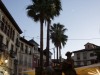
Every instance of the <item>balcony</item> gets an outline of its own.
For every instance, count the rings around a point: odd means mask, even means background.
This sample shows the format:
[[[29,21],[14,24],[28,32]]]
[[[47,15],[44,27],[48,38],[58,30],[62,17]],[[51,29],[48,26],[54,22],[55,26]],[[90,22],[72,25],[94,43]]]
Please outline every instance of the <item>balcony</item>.
[[[23,61],[21,59],[17,62],[19,62],[19,65],[23,65]]]
[[[17,37],[16,42],[16,46],[19,47],[20,47],[20,43]]]
[[[10,50],[10,56],[11,58],[15,58],[16,54],[17,53],[12,50]]]
[[[7,46],[5,44],[1,43],[0,44],[0,52],[5,52],[3,51],[7,50]]]

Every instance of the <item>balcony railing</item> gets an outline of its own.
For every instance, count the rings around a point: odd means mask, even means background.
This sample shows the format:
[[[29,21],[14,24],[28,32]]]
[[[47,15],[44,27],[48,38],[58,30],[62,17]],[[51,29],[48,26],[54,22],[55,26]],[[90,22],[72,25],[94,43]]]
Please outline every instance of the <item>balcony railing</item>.
[[[16,54],[17,53],[12,50],[10,50],[10,56],[11,58],[15,58]]]
[[[6,50],[7,48],[7,46],[5,44],[1,43],[0,44],[0,52],[2,52]]]
[[[19,65],[23,65],[23,61],[21,59],[17,61],[19,62]]]
[[[17,37],[16,42],[16,46],[19,47],[20,47],[20,43]]]

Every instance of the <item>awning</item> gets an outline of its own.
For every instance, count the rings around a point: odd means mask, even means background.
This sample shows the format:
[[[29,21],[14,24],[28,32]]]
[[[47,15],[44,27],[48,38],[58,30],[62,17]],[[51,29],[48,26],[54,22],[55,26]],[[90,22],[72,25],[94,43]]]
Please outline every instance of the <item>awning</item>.
[[[24,71],[21,73],[25,74],[30,75],[35,75],[35,70],[30,70],[28,71]]]
[[[96,63],[98,64],[95,64],[87,66],[76,68],[75,69],[78,75],[100,75],[100,63]]]

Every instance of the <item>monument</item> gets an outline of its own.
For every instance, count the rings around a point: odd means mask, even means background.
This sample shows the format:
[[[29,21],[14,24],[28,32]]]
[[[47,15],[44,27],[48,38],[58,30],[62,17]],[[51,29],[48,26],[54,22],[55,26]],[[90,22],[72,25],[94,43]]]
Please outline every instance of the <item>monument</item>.
[[[64,74],[65,75],[77,75],[75,70],[74,67],[74,61],[71,57],[72,53],[71,52],[67,52],[65,55],[67,56],[67,60],[66,58],[62,63],[62,71]]]

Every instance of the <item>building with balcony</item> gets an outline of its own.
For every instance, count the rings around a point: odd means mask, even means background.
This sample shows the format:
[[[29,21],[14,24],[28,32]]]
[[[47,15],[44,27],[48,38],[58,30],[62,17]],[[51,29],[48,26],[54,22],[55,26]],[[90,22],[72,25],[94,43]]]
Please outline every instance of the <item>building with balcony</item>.
[[[33,63],[33,67],[35,68],[35,67],[38,67],[40,63],[40,48],[39,48],[39,44],[34,41],[32,38],[31,40],[28,41],[31,42],[34,45],[34,52],[33,52],[34,53],[33,56],[34,56],[34,60],[33,60],[35,63]],[[43,50],[43,66],[45,66],[46,63],[46,50]],[[52,53],[49,51],[49,62],[52,62],[51,57],[52,56]],[[34,60],[35,60],[35,61]]]
[[[18,75],[24,75],[23,72],[28,70],[32,70],[33,69],[32,64],[33,66],[33,52],[34,48],[33,50],[34,46],[33,44],[32,44],[23,37],[20,37],[20,49],[19,49],[17,57],[18,57]]]
[[[20,35],[22,32],[22,31],[16,22],[7,9],[1,0],[0,1],[0,74],[7,75],[23,75],[23,73],[22,72],[27,70],[31,70],[34,69],[34,68],[39,66],[40,56],[40,50],[38,46],[40,46],[32,39],[33,40],[29,40],[29,41],[22,37],[20,37]],[[44,53],[43,58],[44,62],[45,61],[46,57]]]
[[[87,42],[84,46],[86,47],[83,49],[72,52],[74,53],[73,60],[74,58],[74,63],[76,67],[85,66],[93,64],[98,62],[96,52],[98,51],[100,54],[100,46],[98,46],[94,44],[88,42],[88,44]]]
[[[15,71],[17,68],[15,64],[17,64],[14,62],[18,59],[15,59],[15,55],[16,55],[19,48],[18,44],[19,40],[19,37],[22,32],[22,31],[19,27],[18,25],[13,18],[9,12],[6,8],[4,4],[3,4],[1,0],[0,1],[0,61],[1,65],[0,63],[1,68],[0,66],[0,72],[4,73],[4,75],[8,75],[15,74],[16,75]],[[7,60],[7,62],[5,65],[5,60]],[[3,67],[5,68],[2,68]]]
[[[30,43],[34,45],[33,50],[33,58],[32,62],[33,60],[33,65],[32,66],[34,69],[39,66],[40,62],[40,53],[39,49],[40,51],[39,44],[32,39],[28,41],[30,42]]]
[[[43,54],[44,61],[44,66],[46,66],[46,49],[43,51],[44,55]],[[52,59],[51,58],[52,54],[50,50],[49,52],[49,64],[53,63],[52,62]]]

